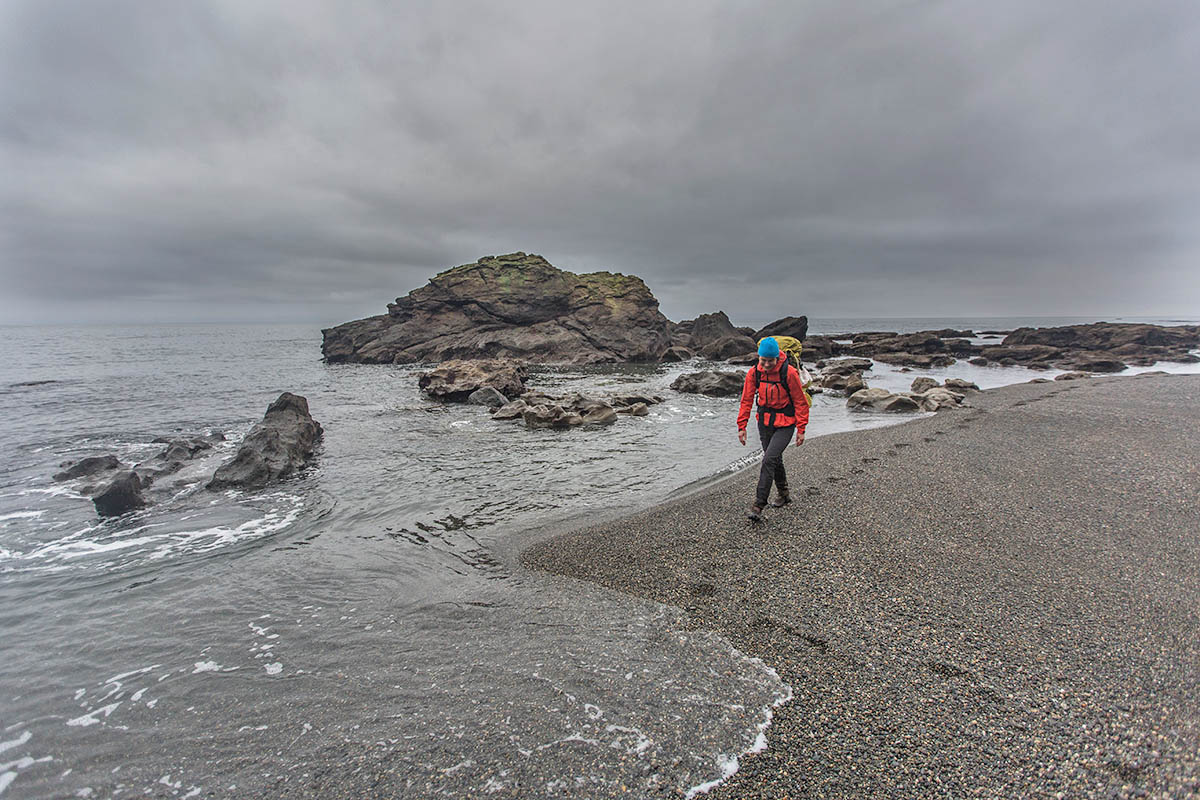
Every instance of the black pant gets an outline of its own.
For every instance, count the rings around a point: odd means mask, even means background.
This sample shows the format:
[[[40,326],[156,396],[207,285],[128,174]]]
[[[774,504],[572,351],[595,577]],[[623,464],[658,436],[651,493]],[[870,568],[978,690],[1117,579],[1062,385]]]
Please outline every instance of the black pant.
[[[788,485],[782,455],[795,433],[795,426],[780,427],[768,426],[759,420],[758,425],[759,434],[764,453],[756,495],[756,506],[765,507],[769,498],[773,481],[779,491],[787,491]]]

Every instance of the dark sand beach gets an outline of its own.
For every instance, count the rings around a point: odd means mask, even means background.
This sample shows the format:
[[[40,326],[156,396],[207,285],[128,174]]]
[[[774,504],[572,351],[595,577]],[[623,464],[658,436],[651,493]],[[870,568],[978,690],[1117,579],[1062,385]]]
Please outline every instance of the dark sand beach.
[[[743,758],[739,773],[708,796],[719,797],[1195,797],[1200,788],[1200,376],[1148,375],[1014,386],[971,395],[971,407],[887,428],[824,437],[788,450],[787,465],[796,502],[754,525],[744,518],[758,470],[747,470],[713,487],[628,517],[541,541],[523,554],[524,564],[685,608],[693,626],[717,630],[742,650],[775,668],[796,694],[776,715],[765,752]]]

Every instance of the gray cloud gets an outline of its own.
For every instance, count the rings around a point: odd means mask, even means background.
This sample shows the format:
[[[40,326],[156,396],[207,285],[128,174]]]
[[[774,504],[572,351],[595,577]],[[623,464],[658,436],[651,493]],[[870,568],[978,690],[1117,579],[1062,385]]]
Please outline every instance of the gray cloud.
[[[641,275],[676,320],[718,308],[747,323],[795,312],[817,316],[1029,314],[1200,314],[1200,107],[1192,100],[1200,63],[1200,13],[1191,2],[1153,2],[1112,9],[1091,3],[838,2],[638,4],[484,3],[70,4],[6,2],[0,16],[0,269],[6,290],[0,313],[12,320],[267,318],[331,323],[374,313],[439,270],[491,253],[531,250],[572,271],[611,269]]]

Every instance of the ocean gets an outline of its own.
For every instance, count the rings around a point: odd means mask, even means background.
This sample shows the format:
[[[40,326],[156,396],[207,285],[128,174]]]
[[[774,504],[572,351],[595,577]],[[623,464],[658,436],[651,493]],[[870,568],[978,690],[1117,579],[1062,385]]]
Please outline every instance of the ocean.
[[[587,394],[652,393],[666,398],[644,418],[623,417],[610,428],[544,432],[492,421],[482,407],[434,404],[417,391],[418,366],[324,365],[315,326],[4,327],[0,349],[0,795],[20,797],[226,797],[388,794],[413,797],[576,797],[696,795],[736,769],[738,756],[764,744],[772,709],[792,696],[775,672],[714,634],[689,629],[682,611],[519,569],[515,556],[530,539],[641,508],[757,463],[758,454],[736,441],[736,400],[678,394],[668,385],[698,364],[531,369],[530,388]],[[313,465],[298,476],[260,492],[208,492],[202,485],[280,392],[303,394],[326,433]],[[77,484],[51,480],[63,461],[110,451],[133,463],[162,450],[155,437],[220,432],[227,440],[175,476],[150,508],[101,521]],[[810,334],[960,328],[982,331],[1093,320],[1041,319],[812,320]],[[963,377],[987,388],[1055,374],[1021,369],[959,365],[904,373],[880,364],[868,376],[870,385],[903,390],[918,375]],[[816,396],[809,436],[902,422],[906,417],[849,413],[841,397]],[[1200,372],[1198,365],[1158,365],[1171,371]]]

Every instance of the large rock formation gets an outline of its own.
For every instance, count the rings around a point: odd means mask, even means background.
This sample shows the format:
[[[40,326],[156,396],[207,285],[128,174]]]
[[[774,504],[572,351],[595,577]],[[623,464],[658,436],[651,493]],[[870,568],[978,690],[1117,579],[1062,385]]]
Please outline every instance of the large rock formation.
[[[261,423],[255,425],[243,440],[235,457],[219,467],[206,487],[215,490],[230,488],[261,488],[272,481],[289,476],[310,458],[323,431],[319,423],[312,419],[305,397],[284,392],[269,407]]]
[[[670,345],[671,322],[658,310],[658,302],[640,278],[605,272],[578,275],[556,269],[539,255],[513,254],[489,257],[439,273],[426,285],[388,305],[388,314],[351,322],[324,331],[323,353],[327,362],[394,363],[435,362],[458,358],[514,357],[532,363],[591,363],[657,362]]]

